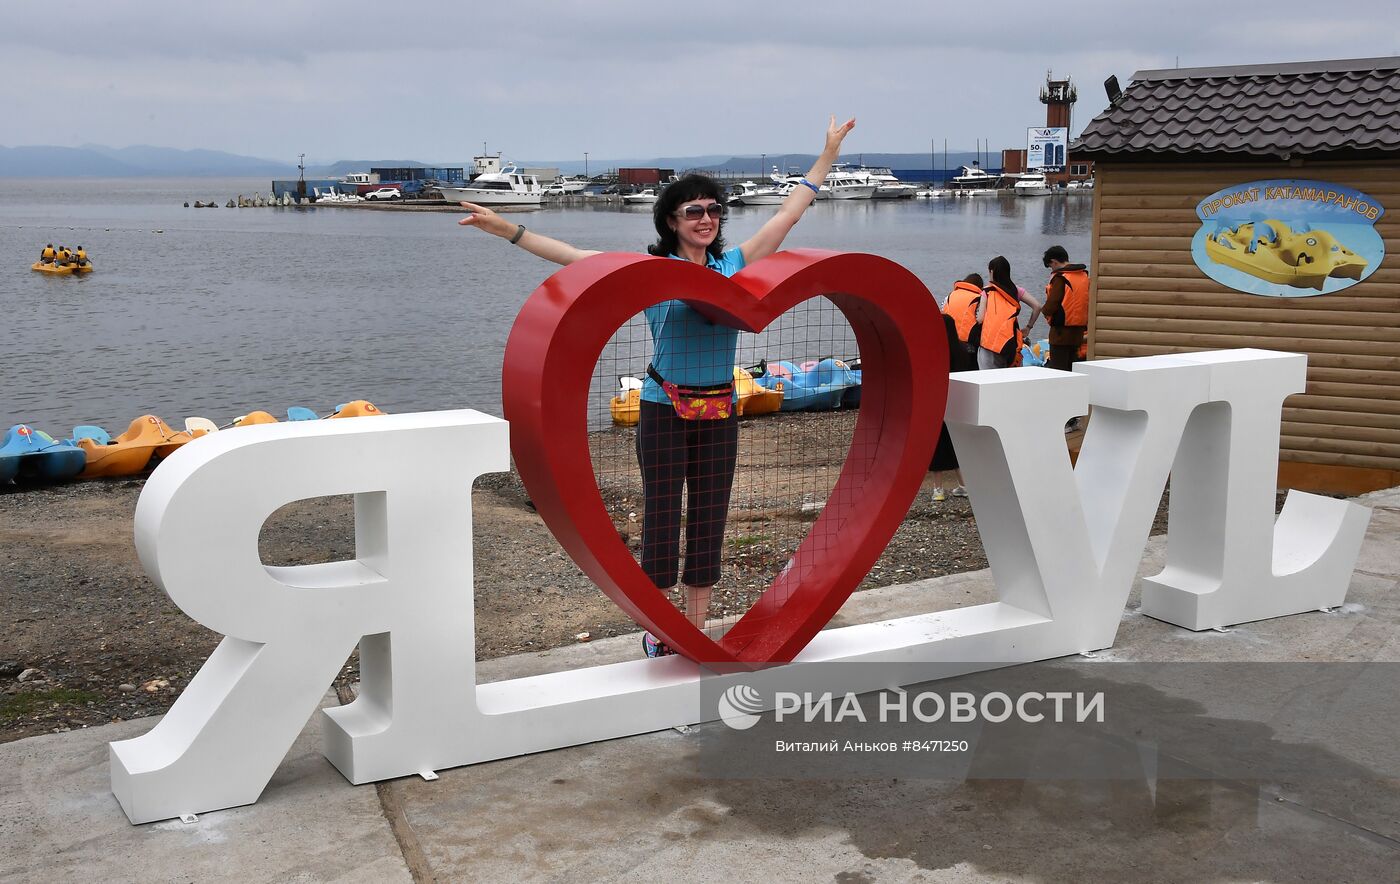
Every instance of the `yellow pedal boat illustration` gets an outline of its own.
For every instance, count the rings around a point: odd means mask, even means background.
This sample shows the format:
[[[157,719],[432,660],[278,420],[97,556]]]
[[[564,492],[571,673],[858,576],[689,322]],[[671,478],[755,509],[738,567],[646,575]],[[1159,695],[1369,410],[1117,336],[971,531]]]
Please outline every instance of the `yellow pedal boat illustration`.
[[[1323,229],[1306,229],[1295,232],[1285,223],[1275,218],[1254,222],[1245,222],[1235,227],[1217,230],[1206,239],[1205,250],[1211,260],[1268,282],[1299,288],[1313,288],[1321,291],[1329,278],[1360,279],[1368,265],[1366,260],[1339,243],[1331,233]]]

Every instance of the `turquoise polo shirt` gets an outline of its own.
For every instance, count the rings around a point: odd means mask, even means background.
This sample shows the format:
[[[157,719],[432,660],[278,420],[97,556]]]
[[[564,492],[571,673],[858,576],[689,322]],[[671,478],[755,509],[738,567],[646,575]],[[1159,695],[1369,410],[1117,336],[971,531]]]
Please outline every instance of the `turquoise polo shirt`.
[[[644,312],[653,342],[652,366],[666,381],[686,386],[713,386],[732,382],[738,331],[730,327],[714,324],[680,300],[668,300],[647,308]],[[718,259],[707,253],[705,266],[730,278],[746,265],[741,249],[736,247],[725,251]],[[641,398],[649,402],[668,403],[669,399],[659,385],[648,376],[644,381]],[[673,254],[670,259],[685,260]]]

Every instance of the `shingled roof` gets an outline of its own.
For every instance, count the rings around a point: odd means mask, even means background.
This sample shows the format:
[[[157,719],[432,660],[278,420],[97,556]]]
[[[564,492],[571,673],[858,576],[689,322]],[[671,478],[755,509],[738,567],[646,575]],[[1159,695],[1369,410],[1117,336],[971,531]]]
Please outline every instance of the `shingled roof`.
[[[1137,71],[1118,101],[1096,117],[1069,148],[1074,159],[1140,161],[1314,157],[1343,158],[1400,154],[1400,56],[1271,65]]]

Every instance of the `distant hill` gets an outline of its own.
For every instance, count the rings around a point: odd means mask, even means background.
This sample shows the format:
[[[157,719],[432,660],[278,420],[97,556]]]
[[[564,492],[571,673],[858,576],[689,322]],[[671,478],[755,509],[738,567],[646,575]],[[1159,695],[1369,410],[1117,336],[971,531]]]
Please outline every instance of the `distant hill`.
[[[256,176],[281,177],[296,176],[296,165],[210,150],[184,150],[147,146],[112,148],[100,145],[85,145],[78,148],[47,146],[0,147],[0,177],[233,177]]]

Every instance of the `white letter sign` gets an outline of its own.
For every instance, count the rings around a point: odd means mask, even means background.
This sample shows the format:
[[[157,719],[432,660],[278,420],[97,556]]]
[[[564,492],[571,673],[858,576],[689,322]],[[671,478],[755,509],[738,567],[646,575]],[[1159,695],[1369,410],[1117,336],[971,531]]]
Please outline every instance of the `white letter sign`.
[[[1370,514],[1364,506],[1311,495],[1292,495],[1276,526],[1272,516],[1282,401],[1303,387],[1305,357],[1246,350],[1081,363],[1072,374],[1035,367],[964,373],[950,378],[948,420],[999,596],[993,603],[821,631],[790,664],[746,672],[711,672],[675,655],[477,685],[474,658],[471,486],[477,475],[509,468],[505,422],[469,411],[252,426],[200,438],[178,450],[148,481],[136,511],[137,546],[147,571],[187,614],[227,636],[163,720],[145,736],[111,745],[112,788],[133,823],[255,802],[354,646],[361,648],[361,692],[353,704],[325,710],[325,754],[351,782],[361,783],[718,719],[722,709],[700,709],[700,688],[762,687],[762,696],[821,696],[889,689],[882,667],[805,667],[805,663],[840,661],[907,662],[911,683],[1111,647],[1169,474],[1173,474],[1167,566],[1144,587],[1143,612],[1196,630],[1341,604]],[[265,567],[258,557],[258,531],[273,511],[294,500],[338,494],[355,495],[356,557],[351,561],[286,568]],[[1093,406],[1093,414],[1077,463],[1072,467],[1061,427]]]

